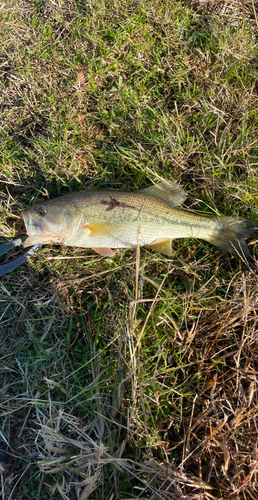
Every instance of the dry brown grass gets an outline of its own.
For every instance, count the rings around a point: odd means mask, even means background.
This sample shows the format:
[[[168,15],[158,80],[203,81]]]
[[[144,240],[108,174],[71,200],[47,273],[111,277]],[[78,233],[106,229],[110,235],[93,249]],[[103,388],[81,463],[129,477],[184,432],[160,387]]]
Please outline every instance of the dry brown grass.
[[[118,252],[114,259],[105,259],[80,249],[43,248],[28,265],[0,280],[0,374],[1,448],[9,453],[9,460],[0,464],[2,500],[48,499],[95,500],[157,499],[248,500],[257,498],[257,447],[258,301],[257,261],[251,257],[248,265],[198,241],[175,242],[173,260],[146,250]],[[160,178],[179,178],[190,196],[186,206],[206,212],[257,216],[257,108],[257,15],[254,1],[165,2],[160,0],[115,2],[21,1],[8,1],[0,7],[2,33],[1,79],[1,234],[4,239],[24,230],[19,216],[21,209],[46,195],[52,197],[71,191],[100,187],[141,188]],[[255,238],[249,244],[254,253],[257,246]]]

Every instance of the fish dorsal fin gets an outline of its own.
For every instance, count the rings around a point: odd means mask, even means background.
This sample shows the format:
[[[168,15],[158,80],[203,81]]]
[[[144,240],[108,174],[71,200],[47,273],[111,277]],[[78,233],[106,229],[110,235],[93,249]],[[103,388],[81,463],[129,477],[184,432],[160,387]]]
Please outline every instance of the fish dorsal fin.
[[[180,205],[185,200],[187,196],[183,189],[174,181],[163,181],[159,183],[149,187],[141,191],[141,192],[161,199],[169,204],[173,207]]]
[[[168,256],[172,256],[172,239],[163,239],[162,238],[155,240],[152,244],[148,245],[145,245],[145,246],[154,250],[157,251],[161,252]]]

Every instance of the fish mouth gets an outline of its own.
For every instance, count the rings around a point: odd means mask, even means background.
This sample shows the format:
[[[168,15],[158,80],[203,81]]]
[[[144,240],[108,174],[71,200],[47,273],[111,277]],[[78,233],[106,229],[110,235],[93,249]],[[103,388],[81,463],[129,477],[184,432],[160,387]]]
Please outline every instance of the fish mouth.
[[[40,233],[42,233],[43,229],[43,225],[38,219],[34,218],[30,215],[28,211],[24,211],[22,214],[23,219],[25,224],[27,236],[34,236]]]
[[[25,224],[27,237],[23,243],[23,247],[28,247],[39,243],[43,244],[52,243],[63,243],[63,236],[65,232],[65,227],[58,228],[54,231],[49,228],[46,220],[40,220],[28,211],[21,212]]]
[[[23,219],[25,224],[27,237],[26,238],[23,243],[23,248],[27,247],[32,246],[39,243],[45,243],[46,237],[42,235],[44,235],[44,231],[43,220],[42,222],[32,216],[28,211],[24,211],[22,214]]]

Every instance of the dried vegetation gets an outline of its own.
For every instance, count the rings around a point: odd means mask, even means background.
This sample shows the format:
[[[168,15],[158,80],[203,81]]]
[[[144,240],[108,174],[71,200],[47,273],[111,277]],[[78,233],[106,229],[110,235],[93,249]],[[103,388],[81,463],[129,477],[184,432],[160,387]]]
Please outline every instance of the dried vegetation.
[[[44,248],[26,265],[0,281],[1,390],[0,394],[1,426],[0,474],[3,500],[48,499],[201,499],[246,500],[257,498],[258,329],[257,324],[258,295],[257,262],[253,256],[247,265],[204,243],[195,240],[175,242],[172,260],[145,249],[118,252],[112,260],[80,249]],[[81,0],[8,1],[1,5],[1,158],[0,177],[1,189],[0,228],[3,239],[23,231],[20,215],[22,208],[46,196],[52,197],[71,191],[100,187],[141,188],[160,177],[179,179],[189,193],[188,206],[205,212],[257,217],[257,59],[257,13],[254,1],[178,1],[170,0],[85,2]],[[248,241],[254,257],[257,253],[257,241]]]

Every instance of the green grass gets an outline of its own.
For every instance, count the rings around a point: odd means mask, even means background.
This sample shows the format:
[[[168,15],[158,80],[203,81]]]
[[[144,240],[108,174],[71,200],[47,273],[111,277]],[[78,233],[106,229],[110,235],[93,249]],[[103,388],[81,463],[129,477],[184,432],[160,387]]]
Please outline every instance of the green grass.
[[[1,402],[1,449],[11,454],[0,471],[3,499],[94,499],[99,500],[192,498],[213,499],[252,499],[257,497],[257,423],[257,260],[256,236],[249,240],[252,257],[247,265],[199,239],[174,241],[172,259],[143,248],[138,258],[132,250],[121,250],[112,258],[102,258],[90,250],[44,246],[28,263],[0,280]],[[1,8],[0,183],[1,187],[0,234],[2,241],[25,231],[20,211],[38,201],[85,189],[114,188],[136,191],[161,178],[178,180],[189,194],[184,206],[204,213],[256,217],[258,208],[257,25],[253,2],[191,2],[171,0],[84,2],[19,1],[7,0]]]

